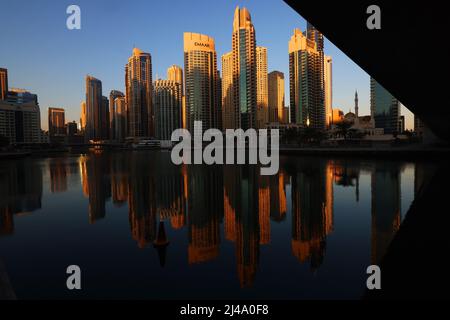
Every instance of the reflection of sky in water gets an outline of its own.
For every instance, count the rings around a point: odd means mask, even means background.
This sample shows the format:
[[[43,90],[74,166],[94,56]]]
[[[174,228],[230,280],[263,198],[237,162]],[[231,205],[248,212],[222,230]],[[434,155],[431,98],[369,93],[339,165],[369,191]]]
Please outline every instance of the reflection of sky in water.
[[[336,160],[297,158],[282,159],[280,171],[284,177],[266,181],[267,193],[262,192],[264,184],[258,178],[239,169],[188,169],[185,174],[189,188],[198,192],[188,194],[186,215],[183,228],[175,229],[169,217],[163,220],[169,244],[166,249],[165,265],[161,268],[158,252],[151,241],[139,249],[136,237],[145,233],[144,223],[138,221],[139,215],[130,216],[130,193],[121,206],[115,204],[111,193],[117,173],[124,173],[125,189],[129,192],[143,190],[134,195],[136,210],[149,207],[148,193],[164,202],[166,193],[158,189],[168,186],[146,178],[153,175],[176,177],[174,181],[183,182],[181,168],[168,165],[170,154],[149,153],[138,156],[131,154],[107,154],[84,157],[52,158],[43,160],[27,159],[24,164],[0,162],[0,177],[5,196],[1,203],[0,213],[4,215],[11,204],[33,195],[33,188],[42,194],[40,206],[26,215],[12,214],[13,234],[0,236],[0,257],[6,265],[11,282],[19,298],[54,297],[149,298],[358,298],[364,293],[367,266],[383,255],[398,226],[400,218],[404,218],[414,197],[415,164],[411,163],[380,161]],[[215,201],[228,186],[235,186],[226,192],[237,194],[238,198],[230,200],[236,211],[242,210],[241,217],[230,221],[222,211],[217,219],[219,236],[217,242],[218,253],[208,258],[211,251],[193,250],[199,262],[189,264],[189,245],[197,235],[202,242],[214,237],[214,230],[205,235],[201,226],[211,226],[210,215],[204,213],[210,208],[225,209]],[[251,235],[262,234],[252,222],[258,215],[243,207],[241,203],[264,203],[264,194],[281,194],[285,193],[286,213],[281,221],[270,219],[270,228],[260,226],[269,240],[267,244],[255,242]],[[83,271],[83,291],[76,293],[65,290],[65,267],[77,263]],[[104,196],[91,203],[100,208],[105,202],[105,218],[89,216],[89,197]],[[13,176],[20,171],[28,171],[21,177],[28,182],[17,190],[21,197],[9,190],[15,190]],[[235,221],[236,241],[226,240],[225,223]],[[32,184],[28,173],[41,175],[42,183]],[[279,209],[281,201],[270,200],[269,213]],[[257,189],[246,191],[243,186],[255,185],[257,179]],[[242,276],[250,286],[241,289]],[[86,193],[86,187],[103,189]],[[382,200],[373,199],[372,195],[381,195]],[[222,179],[216,191],[214,182]],[[324,217],[319,210],[324,205]],[[191,217],[190,209],[198,213]],[[259,213],[260,219],[269,219]]]

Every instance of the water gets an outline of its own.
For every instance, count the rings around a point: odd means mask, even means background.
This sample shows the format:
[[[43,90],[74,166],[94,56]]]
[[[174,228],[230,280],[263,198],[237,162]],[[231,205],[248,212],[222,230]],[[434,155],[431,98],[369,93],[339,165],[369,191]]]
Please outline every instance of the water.
[[[152,299],[197,298],[311,299],[322,298],[359,298],[364,294],[367,278],[366,267],[380,261],[407,212],[419,183],[418,164],[411,162],[288,157],[282,157],[278,176],[261,177],[257,166],[173,166],[168,152],[140,151],[113,153],[103,152],[47,158],[0,162],[0,263],[4,264],[11,284],[18,298],[146,298]],[[79,265],[82,271],[82,291],[69,291],[66,287],[66,268],[70,265]]]

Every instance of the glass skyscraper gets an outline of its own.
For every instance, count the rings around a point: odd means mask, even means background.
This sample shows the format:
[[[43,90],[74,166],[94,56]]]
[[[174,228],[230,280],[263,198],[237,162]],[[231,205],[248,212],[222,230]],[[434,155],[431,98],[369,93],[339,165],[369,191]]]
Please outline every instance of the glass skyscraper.
[[[371,114],[375,122],[375,128],[383,128],[385,134],[399,133],[400,108],[400,104],[398,100],[393,96],[372,77],[370,81],[371,86],[370,99]]]

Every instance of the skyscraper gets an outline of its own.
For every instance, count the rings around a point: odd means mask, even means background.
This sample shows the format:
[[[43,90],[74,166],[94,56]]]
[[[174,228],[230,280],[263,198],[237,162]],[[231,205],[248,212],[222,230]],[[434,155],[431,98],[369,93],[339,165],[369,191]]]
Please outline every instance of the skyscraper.
[[[7,99],[8,89],[8,74],[7,69],[3,68],[0,68],[0,100],[5,100]]]
[[[112,140],[116,140],[116,135],[115,137],[116,129],[116,123],[115,125],[116,117],[117,113],[115,109],[116,105],[115,104],[115,100],[120,97],[124,97],[124,94],[120,91],[116,90],[112,90],[110,93],[109,98],[109,138]]]
[[[284,74],[279,71],[274,71],[268,74],[268,83],[269,91],[268,89],[269,112],[269,122],[276,122],[280,123],[283,122],[283,115],[285,103],[285,87]]]
[[[170,80],[175,82],[181,84],[182,105],[181,108],[181,124],[182,128],[186,128],[186,113],[185,98],[184,87],[183,70],[180,66],[174,65],[173,65],[168,68],[167,73],[167,80]]]
[[[269,119],[268,114],[268,81],[267,52],[267,48],[256,46],[256,62],[257,70],[256,74],[257,84],[257,128],[264,128]]]
[[[66,135],[65,124],[65,110],[61,108],[48,108],[48,130],[50,138],[52,137],[59,136],[64,136]]]
[[[137,48],[133,48],[132,56],[128,59],[128,63],[125,68],[125,81],[127,108],[128,136],[133,137],[144,137],[153,135],[153,121],[152,98],[152,68],[151,55]]]
[[[375,123],[375,128],[383,128],[385,134],[398,133],[399,129],[400,105],[399,101],[393,96],[372,77],[370,80],[371,89],[370,96],[370,103],[371,113]]]
[[[185,80],[186,108],[187,128],[190,132],[195,134],[193,131],[195,121],[202,121],[204,131],[210,128],[219,128],[221,113],[221,105],[218,86],[220,85],[219,76],[217,69],[217,60],[214,39],[208,36],[200,34],[186,32],[184,35],[184,62]]]
[[[87,141],[92,140],[100,140],[104,139],[103,135],[102,126],[102,120],[105,116],[104,111],[106,111],[102,107],[102,82],[99,80],[91,76],[86,76],[86,117],[85,138]]]
[[[257,122],[257,84],[256,37],[254,28],[249,11],[245,8],[241,9],[237,6],[234,15],[232,41],[233,63],[233,101],[235,108],[235,125],[245,130],[248,128],[256,128]]]
[[[182,102],[181,83],[170,80],[157,80],[154,84],[154,104],[156,128],[156,137],[161,140],[171,140],[172,131],[181,127],[181,116]]]
[[[126,105],[126,101],[124,96],[118,96],[114,101],[114,125],[113,129],[114,133],[113,136],[116,141],[122,142],[125,140],[127,132],[127,118]]]
[[[325,129],[325,111],[323,89],[323,60],[318,49],[318,43],[307,38],[299,29],[295,29],[294,34],[289,42],[289,65],[291,122],[306,127],[310,127],[318,129]]]
[[[109,100],[106,96],[102,96],[102,113],[101,126],[102,138],[105,139],[109,139],[110,129],[110,121],[109,104]]]
[[[325,108],[326,122],[326,126],[329,127],[332,123],[332,57],[330,56],[325,56],[324,59],[324,100]]]
[[[233,97],[233,52],[228,52],[222,56],[222,115],[223,129],[233,129],[237,127],[236,122],[236,118],[234,102]]]
[[[82,101],[80,105],[81,112],[80,119],[80,128],[83,133],[84,133],[86,125],[86,118],[87,120],[86,113],[86,102],[84,101]]]

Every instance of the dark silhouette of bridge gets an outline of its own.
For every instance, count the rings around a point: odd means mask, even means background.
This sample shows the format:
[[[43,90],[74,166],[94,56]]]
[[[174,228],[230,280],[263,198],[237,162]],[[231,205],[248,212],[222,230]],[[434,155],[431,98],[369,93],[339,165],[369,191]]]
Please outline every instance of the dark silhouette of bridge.
[[[292,8],[324,34],[327,38],[414,113],[441,139],[450,141],[450,130],[449,119],[450,112],[449,99],[450,51],[447,43],[448,33],[448,14],[444,2],[433,0],[425,2],[420,1],[392,0],[362,0],[349,3],[342,1],[309,1],[285,0]],[[366,23],[368,17],[367,8],[375,4],[381,8],[381,30],[368,30]]]

